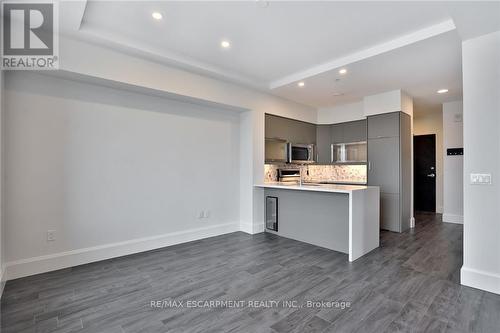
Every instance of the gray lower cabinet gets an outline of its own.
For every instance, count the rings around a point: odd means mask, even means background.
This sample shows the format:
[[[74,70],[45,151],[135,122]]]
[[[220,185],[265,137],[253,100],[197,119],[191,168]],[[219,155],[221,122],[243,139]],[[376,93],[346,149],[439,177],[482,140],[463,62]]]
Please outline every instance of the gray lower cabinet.
[[[331,125],[318,125],[316,129],[317,130],[316,135],[316,140],[317,164],[331,164]]]
[[[411,123],[410,116],[402,112],[394,112],[386,114],[372,116],[368,117],[368,185],[379,186],[381,195],[381,228],[387,230],[398,232],[402,232],[410,228],[411,180]]]
[[[380,193],[380,221],[381,229],[399,232],[401,222],[399,204],[399,194]]]

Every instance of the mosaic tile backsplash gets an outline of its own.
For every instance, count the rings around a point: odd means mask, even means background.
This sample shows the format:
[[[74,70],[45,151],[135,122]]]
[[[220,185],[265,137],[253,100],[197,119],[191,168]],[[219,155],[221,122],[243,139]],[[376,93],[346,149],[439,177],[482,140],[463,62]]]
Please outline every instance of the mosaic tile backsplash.
[[[366,183],[366,175],[367,171],[365,165],[304,165],[282,164],[283,165],[275,164],[265,164],[265,182],[272,182],[277,181],[278,174],[277,169],[295,169],[300,168],[303,180],[305,181],[318,182],[324,182],[328,181],[333,182],[340,182]]]

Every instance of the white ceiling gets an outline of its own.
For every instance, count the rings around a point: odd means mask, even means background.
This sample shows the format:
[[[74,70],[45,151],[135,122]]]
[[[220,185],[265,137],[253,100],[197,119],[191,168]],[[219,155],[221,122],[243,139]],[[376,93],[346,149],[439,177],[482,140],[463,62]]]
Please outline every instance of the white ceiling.
[[[331,106],[357,100],[364,95],[397,88],[404,88],[421,103],[436,104],[445,99],[460,97],[461,92],[460,47],[461,39],[500,29],[500,3],[434,2],[319,2],[305,1],[289,2],[261,1],[234,2],[102,1],[88,1],[84,9],[82,21],[75,32],[74,23],[65,25],[66,20],[62,19],[61,29],[69,34],[77,34],[81,38],[136,52],[175,66],[257,88],[305,104],[318,107]],[[340,82],[335,82],[339,63],[350,71]],[[60,17],[69,17],[76,5],[63,4]],[[436,97],[436,87],[450,88],[450,95]],[[222,49],[219,42],[225,38],[231,42],[231,49]],[[161,21],[152,20],[151,15],[156,10],[164,15]],[[296,86],[298,79],[307,83],[303,89]],[[344,96],[332,96],[335,90],[343,91]]]
[[[444,34],[400,48],[344,66],[349,72],[344,75],[340,75],[337,69],[328,71],[308,78],[303,81],[307,84],[300,89],[295,82],[278,88],[273,91],[277,95],[308,105],[319,107],[325,107],[359,101],[365,96],[396,89],[402,89],[414,98],[416,102],[435,104],[460,98],[462,93],[461,66],[461,43],[456,31],[451,31]],[[449,89],[449,93],[440,95],[435,92],[443,87]],[[340,93],[344,95],[335,96]]]
[[[400,3],[382,6],[378,3],[294,2],[271,2],[267,8],[263,8],[256,1],[237,2],[145,2],[89,2],[86,9],[82,28],[117,35],[134,43],[141,42],[160,51],[170,52],[247,76],[262,82],[274,81],[292,73],[329,60],[343,56],[369,45],[387,41],[398,36],[448,19],[447,15],[431,6],[421,9],[419,15],[414,15],[415,5]],[[231,50],[222,50],[219,44],[221,39],[228,39],[232,44]],[[151,19],[153,10],[163,13],[163,19],[159,22]]]

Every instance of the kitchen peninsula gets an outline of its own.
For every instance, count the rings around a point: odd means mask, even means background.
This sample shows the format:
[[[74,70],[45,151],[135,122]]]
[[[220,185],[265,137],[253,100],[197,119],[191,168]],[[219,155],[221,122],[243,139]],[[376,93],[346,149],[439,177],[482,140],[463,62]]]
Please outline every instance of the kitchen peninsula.
[[[379,234],[380,224],[379,220],[380,198],[379,188],[374,186],[337,185],[331,184],[285,184],[281,182],[268,182],[255,186],[262,189],[266,198],[271,198],[277,202],[276,210],[271,218],[277,218],[277,230],[266,229],[266,231],[285,237],[301,241],[348,254],[350,261],[354,261],[379,246]],[[266,205],[266,210],[271,210]]]

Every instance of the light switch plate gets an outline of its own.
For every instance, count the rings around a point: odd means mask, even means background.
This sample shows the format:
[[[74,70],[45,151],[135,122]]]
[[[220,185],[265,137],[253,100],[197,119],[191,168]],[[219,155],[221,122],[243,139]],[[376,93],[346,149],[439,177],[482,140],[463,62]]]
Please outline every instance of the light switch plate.
[[[478,174],[472,173],[474,174],[470,174],[470,183],[474,185],[489,185],[492,183],[491,174]]]

